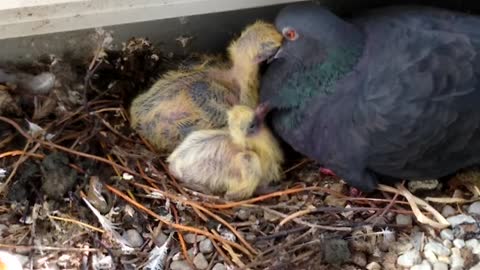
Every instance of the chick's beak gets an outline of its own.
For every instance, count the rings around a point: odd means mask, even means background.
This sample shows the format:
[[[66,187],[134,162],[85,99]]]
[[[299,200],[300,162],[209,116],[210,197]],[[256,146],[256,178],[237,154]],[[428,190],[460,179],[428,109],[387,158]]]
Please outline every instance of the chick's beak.
[[[275,54],[271,57],[267,59],[267,63],[269,64],[276,59],[281,58],[283,49],[281,48],[283,47],[280,47]]]
[[[255,110],[255,114],[258,120],[263,121],[270,110],[270,108],[269,104],[265,102],[266,103],[263,103],[259,104]]]

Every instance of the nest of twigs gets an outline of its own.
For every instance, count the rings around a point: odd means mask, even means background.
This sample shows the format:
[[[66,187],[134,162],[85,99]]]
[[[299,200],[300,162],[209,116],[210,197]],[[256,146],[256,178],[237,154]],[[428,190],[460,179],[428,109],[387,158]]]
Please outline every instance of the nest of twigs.
[[[24,255],[33,269],[42,269],[53,263],[63,269],[133,269],[148,266],[152,269],[168,269],[173,262],[183,261],[192,268],[199,267],[197,257],[198,243],[192,235],[201,239],[208,238],[214,248],[204,254],[208,269],[226,267],[240,269],[331,269],[332,265],[346,265],[353,269],[362,268],[350,260],[353,245],[363,241],[369,258],[382,260],[375,250],[388,251],[393,232],[411,228],[393,223],[395,213],[411,214],[408,204],[397,196],[384,193],[376,198],[348,197],[344,184],[321,175],[313,162],[303,159],[292,159],[285,171],[286,179],[275,192],[240,202],[232,202],[186,189],[169,174],[164,163],[164,157],[154,152],[129,126],[127,108],[132,97],[149,86],[163,72],[171,68],[186,68],[196,57],[166,57],[145,39],[132,39],[119,51],[108,50],[107,35],[102,33],[104,37],[87,61],[75,61],[64,58],[50,58],[31,65],[28,72],[48,71],[56,75],[56,83],[49,93],[41,95],[28,94],[10,85],[3,86],[11,95],[16,107],[0,116],[0,168],[1,186],[0,223],[7,225],[0,228],[0,247]],[[125,231],[135,229],[142,236],[139,244],[132,245],[132,240],[125,237]]]

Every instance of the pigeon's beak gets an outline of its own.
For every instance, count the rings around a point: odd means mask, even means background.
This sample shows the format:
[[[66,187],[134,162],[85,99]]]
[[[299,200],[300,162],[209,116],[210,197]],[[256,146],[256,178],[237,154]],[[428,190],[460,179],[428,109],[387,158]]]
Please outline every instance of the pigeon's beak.
[[[268,64],[275,60],[276,59],[280,58],[282,54],[283,49],[282,48],[281,46],[274,55],[267,60],[267,62]]]
[[[266,102],[259,104],[255,110],[255,114],[258,120],[263,121],[270,110],[270,107],[268,103]]]

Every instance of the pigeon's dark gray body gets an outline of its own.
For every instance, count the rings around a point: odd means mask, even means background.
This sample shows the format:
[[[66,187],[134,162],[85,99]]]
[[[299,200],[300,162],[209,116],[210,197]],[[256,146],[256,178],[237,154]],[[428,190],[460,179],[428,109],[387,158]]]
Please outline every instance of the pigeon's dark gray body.
[[[261,99],[270,103],[274,131],[296,150],[316,160],[352,185],[365,191],[372,191],[381,179],[422,179],[443,177],[461,168],[480,163],[480,17],[433,8],[411,6],[382,8],[346,21],[342,20],[323,8],[313,4],[290,5],[277,15],[276,24],[279,31],[287,27],[295,29],[300,37],[294,41],[286,40],[278,57],[268,68],[262,80]]]

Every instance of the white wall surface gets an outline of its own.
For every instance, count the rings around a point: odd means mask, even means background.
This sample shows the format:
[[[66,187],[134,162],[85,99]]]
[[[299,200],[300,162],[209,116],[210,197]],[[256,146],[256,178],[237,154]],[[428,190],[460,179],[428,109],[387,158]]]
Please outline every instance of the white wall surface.
[[[303,1],[304,0],[0,0],[0,39],[19,37],[91,28],[137,22],[202,14],[250,8]]]

